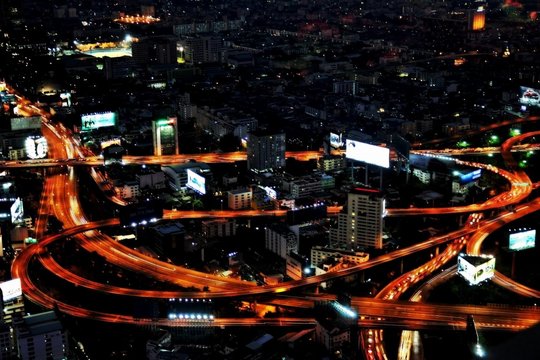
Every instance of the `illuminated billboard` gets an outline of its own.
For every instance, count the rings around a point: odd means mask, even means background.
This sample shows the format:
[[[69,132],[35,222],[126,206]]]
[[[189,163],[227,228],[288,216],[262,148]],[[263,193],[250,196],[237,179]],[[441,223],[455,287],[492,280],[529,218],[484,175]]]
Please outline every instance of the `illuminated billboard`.
[[[353,140],[346,140],[346,158],[359,161],[378,166],[386,168],[390,168],[389,167],[390,152],[388,148],[379,146],[372,145],[357,141]]]
[[[535,247],[536,229],[532,229],[530,230],[513,233],[509,234],[509,250],[518,251],[533,248]]]
[[[205,182],[205,178],[202,176],[189,169],[187,169],[187,174],[188,178],[186,186],[191,189],[203,195],[206,194]]]
[[[17,198],[10,208],[11,218],[12,223],[22,223],[23,221],[24,209],[22,200],[19,198]]]
[[[269,198],[274,200],[277,199],[277,194],[276,190],[273,189],[267,186],[261,187],[263,186],[259,186],[260,188],[264,190],[266,194]]]
[[[495,258],[491,256],[485,255],[476,256],[461,254],[458,257],[458,274],[468,281],[470,285],[476,285],[494,276],[495,266]]]
[[[520,89],[520,96],[519,100],[520,104],[524,105],[540,107],[540,91],[536,89],[528,87],[521,86]]]
[[[117,116],[115,112],[104,112],[100,113],[85,114],[81,116],[81,132],[86,132],[103,127],[116,126],[116,120]]]
[[[465,174],[460,174],[460,184],[466,184],[474,181],[480,178],[481,176],[481,169],[477,169],[475,170]]]
[[[25,143],[26,156],[30,159],[41,159],[47,156],[48,149],[48,145],[46,139],[42,136],[30,136],[26,138]]]
[[[344,144],[342,140],[342,134],[338,134],[340,135],[331,132],[330,135],[330,146],[337,149],[342,147]]]
[[[116,139],[111,139],[103,141],[102,141],[100,145],[102,150],[110,146],[115,145],[121,146],[121,139],[119,138],[114,138]]]
[[[31,117],[15,117],[10,119],[11,130],[13,131],[20,130],[37,129],[41,129],[41,117],[39,116],[35,116]]]
[[[4,302],[12,300],[18,297],[22,296],[22,290],[21,283],[20,279],[15,279],[7,281],[0,283],[0,288],[2,291],[2,298]]]

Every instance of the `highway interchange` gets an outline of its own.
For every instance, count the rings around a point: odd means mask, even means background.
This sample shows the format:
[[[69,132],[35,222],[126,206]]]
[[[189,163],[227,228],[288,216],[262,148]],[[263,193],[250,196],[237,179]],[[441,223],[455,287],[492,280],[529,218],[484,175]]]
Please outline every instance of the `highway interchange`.
[[[416,216],[455,213],[471,214],[515,204],[514,211],[500,213],[492,218],[479,220],[456,231],[374,258],[363,264],[336,272],[271,286],[255,286],[250,283],[203,273],[158,260],[126,247],[100,231],[103,227],[118,226],[118,218],[94,222],[88,221],[80,205],[74,166],[93,166],[103,161],[93,156],[76,141],[69,130],[50,121],[50,115],[24,101],[27,112],[41,115],[43,119],[43,132],[49,144],[49,159],[44,161],[4,162],[0,167],[67,166],[67,173],[46,176],[36,226],[37,244],[29,246],[13,262],[12,275],[21,279],[24,295],[33,302],[49,309],[56,307],[63,312],[75,316],[110,322],[172,326],[193,326],[199,324],[201,319],[180,320],[164,318],[143,318],[88,309],[71,304],[49,294],[40,287],[29,268],[31,262],[39,262],[48,272],[76,286],[111,296],[126,296],[157,299],[182,298],[205,300],[224,298],[255,298],[263,295],[268,303],[288,307],[312,307],[315,300],[326,297],[309,295],[299,298],[284,296],[292,290],[302,289],[341,277],[350,276],[369,268],[393,261],[416,252],[449,244],[446,248],[424,265],[400,276],[388,284],[373,298],[353,298],[353,305],[361,310],[359,326],[365,329],[361,335],[366,358],[386,358],[380,330],[367,330],[372,326],[377,329],[395,327],[410,329],[449,328],[464,329],[467,314],[474,313],[478,328],[506,330],[521,330],[540,322],[540,312],[533,308],[497,308],[482,306],[445,305],[420,303],[422,286],[410,301],[398,300],[411,286],[422,283],[427,286],[451,276],[452,270],[436,272],[465,248],[470,255],[480,253],[483,240],[492,232],[510,222],[537,211],[540,207],[540,199],[529,199],[535,186],[524,172],[518,169],[511,154],[514,147],[530,150],[531,146],[518,144],[523,140],[540,134],[536,132],[519,135],[504,142],[500,150],[509,171],[484,164],[467,162],[450,158],[457,163],[493,172],[506,179],[510,185],[510,189],[483,203],[457,207],[388,209],[388,216]],[[86,279],[62,267],[48,251],[51,245],[68,237],[74,238],[85,251],[97,253],[116,266],[139,273],[171,285],[199,289],[196,291],[164,291],[118,287]],[[192,159],[204,162],[231,162],[245,159],[245,153],[183,155],[168,157],[126,157],[125,162],[168,163],[186,162]],[[250,318],[246,319],[229,319],[217,318],[204,323],[211,326],[298,325],[306,326],[314,324],[314,319],[281,317],[277,319]],[[169,211],[164,214],[165,219],[284,215],[283,211],[247,211]],[[494,278],[495,283],[527,297],[540,298],[540,292],[517,283],[498,272]],[[65,231],[57,235],[45,236],[46,214],[53,214],[64,222]],[[407,358],[412,336],[405,333],[400,348],[400,358]],[[319,152],[307,151],[287,154],[300,160],[312,159],[321,156]],[[467,148],[460,153],[422,150],[417,152],[427,156],[442,156],[466,154]],[[340,207],[329,208],[329,214],[340,212]],[[435,278],[425,281],[433,273],[439,274]],[[517,122],[538,120],[534,119],[517,119]]]

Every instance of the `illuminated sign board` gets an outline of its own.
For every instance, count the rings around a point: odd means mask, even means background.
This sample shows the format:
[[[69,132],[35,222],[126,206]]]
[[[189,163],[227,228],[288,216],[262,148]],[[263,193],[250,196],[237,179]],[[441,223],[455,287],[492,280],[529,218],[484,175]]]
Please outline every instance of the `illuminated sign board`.
[[[520,96],[519,100],[520,104],[524,105],[540,107],[540,91],[536,89],[528,87],[521,86],[520,89]]]
[[[89,131],[103,127],[115,126],[117,117],[115,112],[103,112],[101,113],[97,113],[82,115],[81,118],[81,132],[85,132]]]
[[[116,145],[121,146],[121,139],[119,138],[115,138],[117,139],[112,139],[104,141],[102,141],[100,145],[102,150],[112,145]]]
[[[458,274],[468,281],[470,285],[476,285],[494,276],[495,266],[495,258],[487,255],[475,256],[460,254],[458,257]]]
[[[346,158],[386,168],[389,168],[390,152],[388,148],[379,146],[376,146],[368,144],[353,140],[346,140]]]
[[[10,120],[11,130],[13,131],[20,130],[37,129],[41,129],[41,117],[39,116],[34,116],[32,117],[19,117],[11,118]]]
[[[41,159],[47,157],[48,145],[46,139],[42,136],[31,136],[26,138],[25,142],[25,146],[26,154],[29,159]]]
[[[12,300],[18,297],[22,296],[22,290],[21,283],[20,279],[15,279],[0,283],[0,288],[2,291],[2,297],[4,302]]]
[[[267,186],[264,187],[260,186],[258,186],[262,189],[263,189],[268,197],[274,200],[277,199],[277,194],[276,190],[273,189]]]
[[[24,209],[22,200],[19,198],[17,198],[10,208],[11,218],[12,223],[22,223],[23,221]]]
[[[337,149],[337,148],[341,148],[344,144],[342,140],[342,134],[338,134],[340,135],[331,132],[330,135],[330,146]]]
[[[481,169],[478,169],[468,173],[460,175],[460,183],[463,184],[469,183],[478,179],[481,177]]]
[[[518,251],[533,248],[535,247],[536,229],[531,230],[523,231],[515,233],[509,234],[509,250]]]
[[[203,195],[206,194],[205,182],[205,178],[200,175],[189,169],[187,169],[187,174],[188,178],[186,186],[191,189]]]

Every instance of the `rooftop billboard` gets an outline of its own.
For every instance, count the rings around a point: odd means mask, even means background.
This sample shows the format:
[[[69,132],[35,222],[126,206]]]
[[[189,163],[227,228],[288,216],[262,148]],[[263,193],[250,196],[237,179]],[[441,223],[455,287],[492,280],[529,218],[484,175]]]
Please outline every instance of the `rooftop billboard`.
[[[540,107],[540,91],[536,89],[528,87],[521,86],[520,89],[520,96],[519,100],[520,104],[524,105]]]
[[[99,113],[86,114],[81,116],[81,132],[86,132],[103,127],[115,126],[116,124],[117,116],[115,112],[103,112]]]
[[[365,143],[353,140],[346,140],[346,158],[347,158],[386,168],[389,168],[390,152],[388,148],[379,146],[372,145]]]

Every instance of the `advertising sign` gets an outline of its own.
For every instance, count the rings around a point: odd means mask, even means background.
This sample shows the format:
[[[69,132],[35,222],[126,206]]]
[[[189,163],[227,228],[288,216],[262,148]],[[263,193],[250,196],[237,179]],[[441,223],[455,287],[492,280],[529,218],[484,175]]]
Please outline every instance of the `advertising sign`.
[[[29,159],[41,159],[47,157],[48,145],[46,139],[42,136],[28,136],[25,141],[25,146],[26,154]]]
[[[533,248],[535,247],[536,229],[531,229],[533,230],[529,230],[510,234],[509,237],[509,250],[518,251]]]
[[[0,283],[0,288],[2,291],[2,297],[4,302],[12,300],[20,296],[22,296],[22,290],[21,283],[20,279],[11,279],[13,280],[6,281],[2,283]]]
[[[346,158],[347,158],[386,168],[390,168],[389,167],[390,152],[388,148],[379,146],[372,145],[353,140],[346,140]]]
[[[188,178],[186,186],[191,189],[203,195],[206,194],[205,183],[205,178],[202,176],[189,169],[187,169],[187,174]]]
[[[23,203],[21,199],[22,198],[17,198],[10,208],[11,218],[12,223],[22,223],[23,221],[24,210]]]
[[[494,276],[495,266],[495,258],[490,256],[482,255],[484,256],[473,256],[461,254],[458,257],[458,274],[468,281],[470,285],[476,285]]]
[[[520,89],[520,96],[519,100],[520,104],[524,105],[540,107],[540,91],[536,89],[528,87],[521,86]]]
[[[331,132],[330,135],[330,146],[337,149],[342,147],[344,144],[342,140],[342,134],[338,134],[340,135]]]
[[[97,113],[82,115],[81,118],[81,132],[86,132],[103,127],[116,126],[116,117],[117,117],[115,112],[103,112],[101,113]]]

